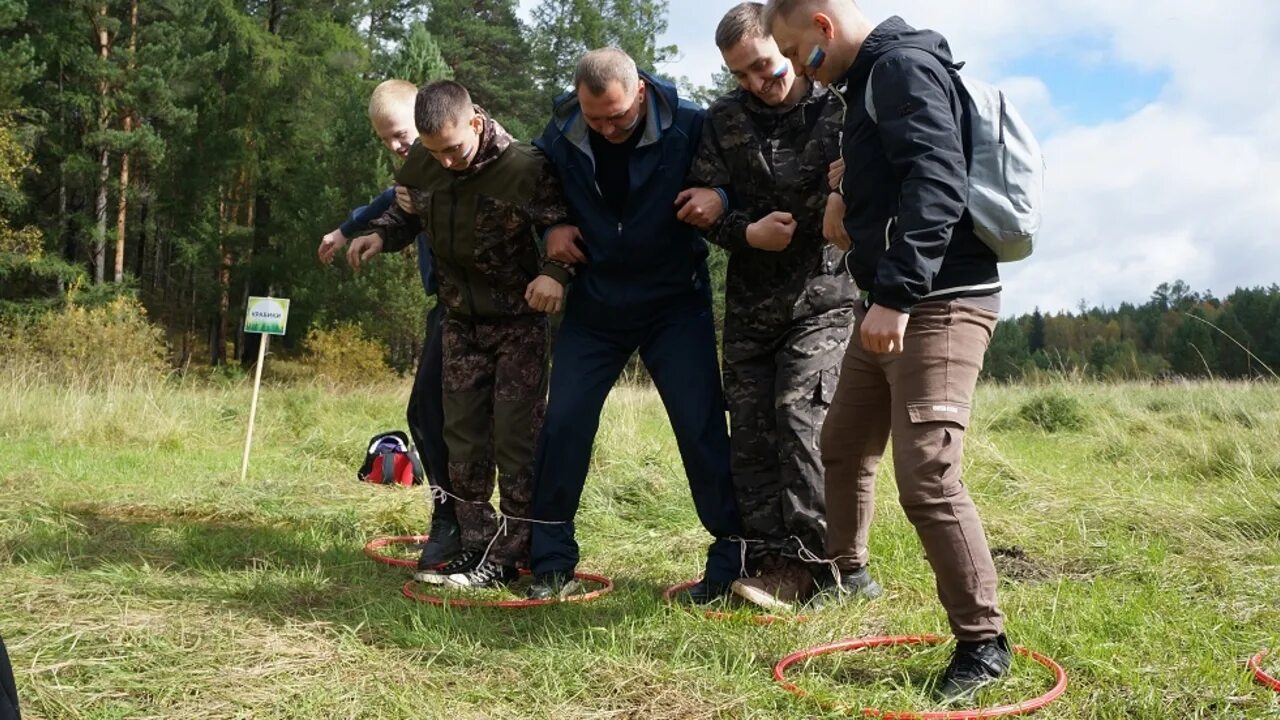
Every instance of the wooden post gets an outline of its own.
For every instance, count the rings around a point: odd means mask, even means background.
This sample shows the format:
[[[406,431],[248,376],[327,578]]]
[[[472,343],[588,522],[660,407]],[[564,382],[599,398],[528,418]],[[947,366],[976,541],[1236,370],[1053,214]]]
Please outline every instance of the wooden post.
[[[247,434],[244,448],[240,479],[242,483],[246,479],[250,454],[261,380],[262,372],[267,346],[269,342],[269,335],[262,333],[260,337],[259,350],[255,369],[253,389]]]

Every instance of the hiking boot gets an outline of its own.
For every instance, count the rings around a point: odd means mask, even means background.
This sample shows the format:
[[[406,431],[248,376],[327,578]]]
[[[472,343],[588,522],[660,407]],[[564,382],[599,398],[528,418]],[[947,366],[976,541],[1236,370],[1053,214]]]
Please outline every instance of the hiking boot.
[[[674,602],[684,604],[706,605],[722,599],[730,592],[731,582],[709,580],[704,578],[694,585],[679,592],[673,598]]]
[[[767,567],[758,577],[738,579],[731,584],[731,591],[745,600],[766,610],[775,611],[792,611],[796,604],[805,600],[813,593],[815,586],[813,575],[810,570],[801,563],[782,560]]]
[[[418,560],[418,570],[428,570],[438,567],[456,558],[461,551],[459,527],[455,519],[438,514],[433,517],[427,541],[422,546],[422,551]]]
[[[526,591],[526,599],[533,600],[562,599],[582,592],[583,586],[572,574],[554,572],[538,576],[533,585]]]
[[[815,574],[814,581],[819,591],[808,602],[815,610],[833,604],[839,604],[852,600],[873,600],[883,595],[883,588],[870,575],[866,566],[853,570],[841,571],[838,583],[835,574],[826,569]]]
[[[939,698],[946,704],[970,698],[975,692],[1008,672],[1012,662],[1012,654],[1005,635],[1001,634],[994,638],[982,641],[958,641],[949,665],[944,673],[936,691]]]
[[[456,574],[469,572],[477,567],[482,556],[479,551],[467,551],[463,550],[454,559],[444,565],[431,569],[421,570],[414,575],[414,579],[425,584],[436,585],[443,585],[449,576]]]
[[[445,578],[444,584],[450,587],[463,588],[493,588],[503,586],[513,581],[519,577],[519,570],[513,566],[505,566],[485,559],[469,571],[451,574]]]

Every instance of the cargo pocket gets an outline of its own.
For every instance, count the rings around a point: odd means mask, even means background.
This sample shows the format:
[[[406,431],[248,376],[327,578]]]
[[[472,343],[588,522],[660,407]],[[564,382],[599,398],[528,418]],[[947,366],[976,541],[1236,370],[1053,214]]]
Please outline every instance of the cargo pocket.
[[[840,366],[836,365],[820,371],[813,398],[815,405],[828,409],[835,395],[839,380]]]
[[[914,424],[938,422],[945,422],[957,424],[962,430],[968,427],[970,415],[970,406],[966,404],[939,401],[935,402],[923,402],[909,403],[907,407],[910,420]]]
[[[909,444],[919,456],[917,467],[923,477],[936,479],[937,484],[928,483],[920,487],[932,488],[929,493],[936,493],[944,497],[953,497],[964,490],[960,475],[963,451],[963,436],[970,419],[970,405],[943,401],[908,403],[907,408],[912,427],[912,437]]]

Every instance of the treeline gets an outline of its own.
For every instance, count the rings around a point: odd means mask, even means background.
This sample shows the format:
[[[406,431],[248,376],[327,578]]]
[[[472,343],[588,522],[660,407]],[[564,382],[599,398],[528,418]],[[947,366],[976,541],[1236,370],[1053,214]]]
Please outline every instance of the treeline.
[[[1140,305],[1125,303],[1114,309],[1097,308],[1054,314],[1032,313],[999,322],[985,361],[984,376],[999,380],[1013,380],[1045,372],[1112,380],[1182,377],[1195,378],[1275,378],[1280,369],[1280,286],[1237,289],[1221,299],[1208,292],[1197,292],[1181,281],[1160,284],[1147,302]]]
[[[392,167],[369,127],[366,112],[368,94],[379,81],[395,76],[418,82],[451,76],[469,85],[476,99],[519,137],[529,138],[544,127],[552,98],[567,87],[576,56],[589,48],[613,43],[627,49],[645,68],[661,64],[678,50],[656,44],[666,25],[667,0],[541,0],[531,25],[521,21],[512,0],[0,0],[0,322],[11,328],[50,310],[106,304],[122,293],[139,299],[152,321],[164,328],[176,362],[221,364],[256,355],[255,337],[239,332],[247,296],[272,293],[294,299],[288,344],[299,344],[306,329],[353,321],[386,346],[392,364],[405,369],[416,356],[425,305],[412,260],[379,262],[355,278],[341,261],[326,269],[315,261],[320,237],[389,183]]]
[[[516,135],[529,139],[546,123],[552,98],[567,88],[576,57],[589,48],[612,44],[628,50],[644,68],[659,68],[679,51],[656,41],[666,27],[667,0],[540,0],[530,25],[520,21],[515,0],[0,0],[0,348],[46,347],[47,353],[67,344],[47,316],[62,311],[81,335],[99,318],[120,317],[121,298],[145,308],[149,320],[163,329],[172,360],[179,365],[233,363],[256,356],[255,336],[239,332],[247,296],[273,294],[294,299],[286,346],[301,348],[308,329],[355,326],[379,343],[393,368],[409,369],[417,355],[426,304],[412,258],[388,258],[355,275],[341,262],[323,268],[314,257],[319,238],[390,181],[392,166],[370,130],[366,114],[367,95],[380,80],[457,78]],[[1104,379],[1178,376],[1256,377],[1280,368],[1280,288],[1238,289],[1222,300],[1179,283],[1159,286],[1148,303],[1049,315],[1037,312],[999,323],[983,372],[992,379],[1013,379],[1040,372],[1063,372]],[[687,94],[705,103],[732,81],[721,72],[714,88],[684,87]],[[722,288],[725,257],[713,251],[712,273]],[[71,314],[98,307],[101,315]]]

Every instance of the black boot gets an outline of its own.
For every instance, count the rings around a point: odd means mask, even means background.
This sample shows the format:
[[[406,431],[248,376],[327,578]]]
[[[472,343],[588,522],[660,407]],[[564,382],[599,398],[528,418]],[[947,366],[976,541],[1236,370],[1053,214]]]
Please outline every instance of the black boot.
[[[1012,655],[1006,636],[1002,634],[992,639],[980,641],[958,641],[949,665],[944,673],[937,689],[937,694],[943,702],[950,703],[971,697],[975,692],[1008,672],[1012,662]]]
[[[710,580],[704,578],[694,585],[674,595],[674,602],[686,604],[705,605],[721,599],[729,594],[732,583]]]
[[[428,539],[423,546],[418,562],[418,569],[425,570],[435,568],[456,558],[461,550],[460,539],[460,531],[456,520],[451,513],[445,513],[438,510],[433,516]]]
[[[866,566],[853,570],[842,571],[838,582],[830,568],[823,568],[815,573],[815,581],[818,591],[809,602],[810,609],[815,610],[853,600],[873,600],[883,595],[883,587],[870,576]]]

